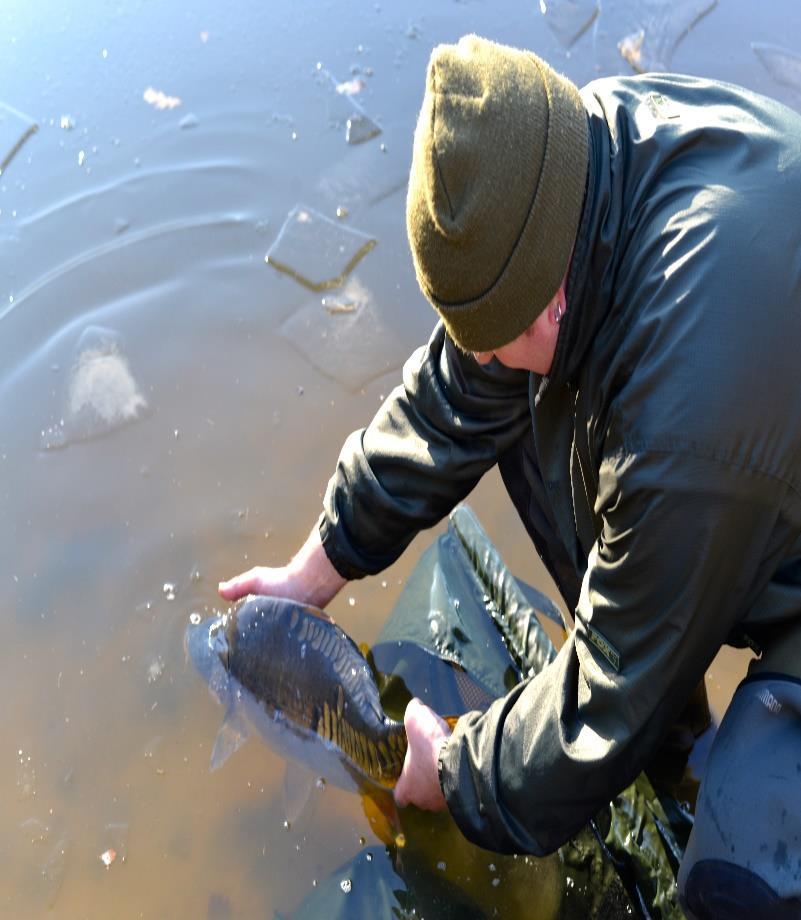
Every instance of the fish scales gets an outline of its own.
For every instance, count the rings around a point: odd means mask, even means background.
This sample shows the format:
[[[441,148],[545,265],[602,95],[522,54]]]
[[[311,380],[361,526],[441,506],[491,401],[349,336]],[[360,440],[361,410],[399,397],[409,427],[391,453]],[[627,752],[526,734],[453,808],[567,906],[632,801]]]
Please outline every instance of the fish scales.
[[[247,719],[267,717],[259,731],[266,736],[267,728],[278,720],[291,735],[319,738],[331,757],[339,757],[349,777],[382,785],[393,785],[401,770],[407,745],[403,724],[385,717],[377,686],[364,657],[351,639],[322,612],[290,601],[272,598],[254,598],[220,619],[190,627],[187,633],[187,647],[200,673],[208,673],[212,665],[207,659],[215,659],[251,701]],[[307,747],[297,759],[303,762]],[[239,699],[239,690],[230,697]]]

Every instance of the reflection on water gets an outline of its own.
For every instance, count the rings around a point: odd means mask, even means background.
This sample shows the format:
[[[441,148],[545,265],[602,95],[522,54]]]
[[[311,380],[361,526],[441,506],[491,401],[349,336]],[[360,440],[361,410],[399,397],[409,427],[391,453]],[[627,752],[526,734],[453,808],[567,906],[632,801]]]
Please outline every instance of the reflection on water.
[[[0,913],[4,916],[262,916],[293,911],[313,885],[377,842],[356,797],[330,787],[286,830],[281,760],[261,746],[248,746],[215,775],[207,769],[217,711],[183,661],[182,637],[191,615],[219,613],[215,581],[258,562],[279,563],[299,545],[319,511],[320,496],[345,434],[365,422],[396,381],[401,360],[429,335],[434,317],[416,286],[404,230],[404,199],[413,131],[431,47],[470,31],[538,51],[576,81],[657,65],[731,79],[798,105],[797,48],[784,49],[786,36],[801,34],[801,7],[793,0],[764,5],[608,0],[552,0],[541,7],[523,0],[372,2],[177,3],[63,4],[8,0],[0,33],[0,622],[5,639],[0,679],[3,736]],[[370,643],[428,538],[423,538],[384,576],[353,585],[331,609],[348,631]],[[493,474],[470,499],[511,568],[547,590],[547,580]],[[723,655],[715,662],[710,688],[719,713],[731,693],[743,661]],[[355,139],[359,113],[381,130],[380,140],[347,144],[348,119]],[[300,201],[313,220],[289,240],[280,230]],[[278,238],[292,277],[263,263]]]

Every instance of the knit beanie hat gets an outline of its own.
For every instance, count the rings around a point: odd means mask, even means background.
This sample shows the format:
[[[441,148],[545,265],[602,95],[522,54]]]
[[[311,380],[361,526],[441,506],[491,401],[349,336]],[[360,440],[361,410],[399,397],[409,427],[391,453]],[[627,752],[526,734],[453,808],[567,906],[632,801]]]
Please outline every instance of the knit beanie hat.
[[[428,66],[425,94],[416,129],[407,199],[407,229],[419,286],[442,318],[450,337],[465,351],[490,351],[513,340],[531,324],[553,298],[566,273],[581,214],[588,163],[587,114],[576,86],[531,52],[518,50],[469,34],[456,44],[435,47]]]

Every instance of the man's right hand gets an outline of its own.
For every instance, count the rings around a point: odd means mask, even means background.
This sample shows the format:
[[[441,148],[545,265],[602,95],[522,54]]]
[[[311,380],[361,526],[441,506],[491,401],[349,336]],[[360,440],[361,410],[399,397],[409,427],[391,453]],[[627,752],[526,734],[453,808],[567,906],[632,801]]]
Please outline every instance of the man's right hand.
[[[226,581],[219,583],[218,592],[225,600],[235,601],[250,594],[284,597],[324,608],[347,582],[337,571],[329,560],[322,545],[317,527],[314,527],[303,546],[288,565],[280,567],[257,566]]]
[[[225,581],[219,583],[218,592],[224,598],[231,601],[235,601],[248,595],[267,595],[304,600],[297,595],[302,592],[302,588],[296,584],[296,580],[289,571],[289,566],[278,567],[256,566]]]

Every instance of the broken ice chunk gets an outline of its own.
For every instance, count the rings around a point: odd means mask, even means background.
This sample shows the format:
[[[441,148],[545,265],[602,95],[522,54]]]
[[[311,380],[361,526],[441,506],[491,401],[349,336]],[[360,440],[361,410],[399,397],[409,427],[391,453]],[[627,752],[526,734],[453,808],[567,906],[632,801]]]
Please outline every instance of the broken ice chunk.
[[[314,300],[289,317],[281,327],[281,334],[320,372],[342,384],[348,390],[355,391],[371,380],[401,366],[407,355],[407,348],[392,331],[380,314],[371,292],[357,277],[352,277],[337,295]]]
[[[355,111],[347,120],[346,125],[346,139],[347,143],[352,145],[366,142],[382,132],[378,125],[362,112]]]
[[[64,397],[61,419],[42,433],[41,446],[45,449],[63,447],[73,442],[99,436],[131,422],[140,416],[147,406],[147,402],[139,390],[120,347],[119,336],[112,330],[97,326],[90,326],[85,329],[78,342],[75,359]]]
[[[364,88],[364,82],[354,80],[340,82],[328,71],[320,67],[316,73],[317,82],[324,87],[328,97],[328,120],[338,129],[344,128],[347,143],[353,145],[364,143],[381,133],[381,128],[353,98],[359,92]]]
[[[290,213],[277,238],[265,256],[265,261],[280,271],[289,275],[301,284],[313,291],[322,291],[341,286],[359,261],[376,245],[376,240],[365,233],[346,227],[309,208],[298,204]]]
[[[9,106],[0,102],[0,175],[3,174],[24,144],[37,130],[38,126],[33,120]]]
[[[637,72],[668,70],[673,53],[680,42],[716,5],[717,0],[674,0],[666,4],[661,0],[604,0],[600,14],[595,23],[594,38],[596,61],[601,74],[619,71],[621,57]]]
[[[563,46],[570,47],[587,31],[598,15],[600,9],[598,0],[540,0],[540,8],[548,26]]]
[[[782,47],[766,43],[755,42],[751,44],[752,49],[771,76],[776,82],[794,90],[797,94],[801,94],[801,55]]]

